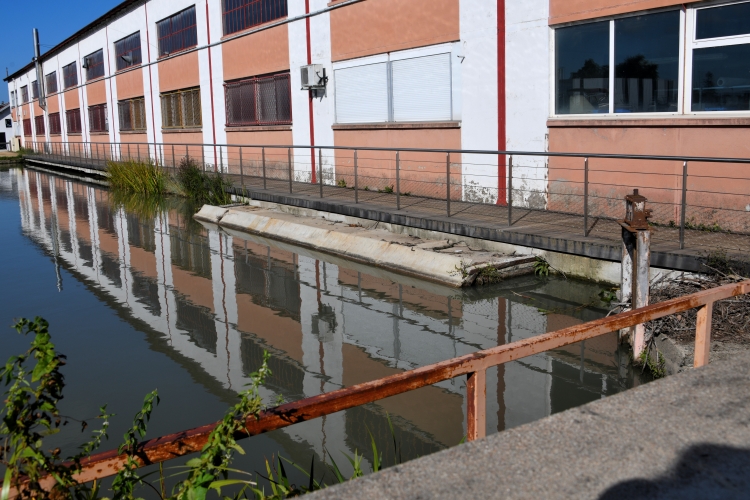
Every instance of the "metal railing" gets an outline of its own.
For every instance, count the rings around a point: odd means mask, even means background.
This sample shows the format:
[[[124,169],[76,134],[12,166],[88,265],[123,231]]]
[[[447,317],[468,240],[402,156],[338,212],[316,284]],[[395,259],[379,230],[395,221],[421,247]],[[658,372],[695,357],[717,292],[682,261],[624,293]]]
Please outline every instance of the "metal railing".
[[[703,291],[578,325],[458,357],[394,375],[281,405],[261,412],[257,418],[253,415],[246,420],[244,431],[235,436],[239,439],[256,435],[373,402],[461,376],[467,376],[467,439],[472,440],[484,437],[486,432],[486,370],[492,367],[654,320],[693,309],[697,309],[694,367],[701,367],[708,363],[713,304],[717,301],[750,293],[750,280]],[[150,465],[200,451],[207,441],[209,435],[218,423],[214,423],[142,442],[138,446],[135,459],[140,466]],[[114,450],[93,455],[81,463],[82,471],[76,476],[79,482],[88,482],[116,474],[125,462],[126,456]]]
[[[482,222],[513,227],[520,222],[571,227],[580,224],[580,235],[607,237],[599,221],[614,221],[621,216],[623,196],[636,188],[646,197],[653,212],[651,222],[664,228],[663,241],[678,241],[680,250],[686,247],[686,230],[697,229],[707,233],[750,235],[750,158],[734,158],[513,151],[331,146],[155,143],[46,142],[31,144],[35,152],[69,164],[104,170],[108,161],[132,160],[149,161],[175,173],[184,157],[190,157],[204,168],[228,175],[239,188],[262,188],[350,200],[354,203],[376,203],[396,211],[427,211],[445,217],[470,217]],[[726,243],[729,250],[741,250],[744,244],[735,240]],[[543,220],[540,214],[557,214]],[[564,216],[580,216],[578,222]]]

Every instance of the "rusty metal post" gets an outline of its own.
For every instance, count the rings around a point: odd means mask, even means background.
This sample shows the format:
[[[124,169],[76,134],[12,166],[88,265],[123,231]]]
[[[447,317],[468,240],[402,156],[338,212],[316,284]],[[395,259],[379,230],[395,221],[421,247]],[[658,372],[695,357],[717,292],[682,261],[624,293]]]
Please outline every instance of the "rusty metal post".
[[[714,303],[710,302],[697,310],[696,331],[696,336],[694,356],[694,367],[698,368],[707,365],[709,361],[709,357],[711,337],[712,314],[713,304]]]
[[[450,186],[450,153],[446,153],[446,206],[447,216],[450,217],[451,215],[451,202],[450,197],[451,199]]]
[[[486,433],[486,370],[482,369],[475,372],[469,373],[467,377],[467,441],[473,441],[485,437]]]
[[[355,204],[359,203],[358,202],[358,151],[354,149],[354,186]]]
[[[289,193],[292,194],[293,190],[293,174],[292,157],[292,153],[291,148],[288,148],[288,166],[289,188]]]
[[[400,152],[396,151],[396,200],[397,210],[400,210],[401,207],[400,202]]]
[[[583,204],[584,226],[584,237],[588,236],[588,209],[589,187],[589,160],[587,156],[584,161],[584,197]]]
[[[513,177],[513,156],[510,154],[508,162],[508,197],[507,201],[508,213],[508,227],[511,227],[512,225],[513,191],[512,183]]]
[[[263,186],[263,190],[267,189],[267,179],[266,162],[265,147],[263,147],[262,150],[262,164]]]
[[[682,192],[681,201],[680,226],[679,233],[679,248],[684,250],[685,223],[686,224],[687,185],[688,175],[688,162],[684,160],[683,165]]]
[[[318,176],[319,180],[318,183],[319,181],[320,198],[324,198],[323,189],[323,184],[324,186],[323,177],[322,152],[322,148],[319,148],[318,168],[319,172]]]
[[[646,208],[646,198],[638,193],[638,189],[634,189],[633,194],[625,196],[626,206],[626,214],[624,220],[619,221],[622,227],[623,249],[623,257],[621,269],[621,302],[627,302],[628,289],[632,309],[638,309],[648,305],[649,297],[650,247],[650,230],[647,219],[651,216],[651,211]],[[634,359],[638,359],[645,348],[645,325],[641,323],[632,327],[621,330],[621,339],[625,336],[629,336]],[[630,280],[626,279],[628,266],[630,270]]]

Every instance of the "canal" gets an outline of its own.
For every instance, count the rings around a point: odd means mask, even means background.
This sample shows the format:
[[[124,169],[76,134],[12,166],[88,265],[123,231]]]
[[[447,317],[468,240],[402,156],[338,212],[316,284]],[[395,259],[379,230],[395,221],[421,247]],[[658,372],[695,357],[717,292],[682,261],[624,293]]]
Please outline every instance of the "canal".
[[[114,416],[105,450],[116,447],[147,392],[157,388],[162,399],[149,426],[149,438],[219,420],[260,364],[264,349],[271,354],[271,375],[262,391],[267,405],[295,400],[602,317],[608,306],[599,300],[601,285],[555,277],[521,277],[494,286],[463,290],[451,289],[252,236],[226,233],[198,224],[178,199],[156,204],[118,202],[107,189],[29,169],[13,168],[0,171],[0,230],[3,234],[0,300],[0,362],[28,348],[28,341],[9,327],[15,318],[41,316],[49,320],[54,343],[68,358],[63,413],[96,427],[98,408],[105,403]],[[466,433],[465,378],[453,380],[243,441],[247,454],[235,463],[249,472],[266,470],[262,460],[280,454],[307,468],[312,460],[329,462],[326,449],[342,468],[347,462],[343,454],[364,453],[366,470],[370,461],[370,432],[390,463],[392,447],[387,415],[391,419],[405,460],[457,445]],[[615,333],[508,364],[487,372],[487,433],[509,429],[626,389],[648,380],[628,365],[628,352],[618,346]],[[73,453],[86,434],[68,430],[54,437],[51,443]]]

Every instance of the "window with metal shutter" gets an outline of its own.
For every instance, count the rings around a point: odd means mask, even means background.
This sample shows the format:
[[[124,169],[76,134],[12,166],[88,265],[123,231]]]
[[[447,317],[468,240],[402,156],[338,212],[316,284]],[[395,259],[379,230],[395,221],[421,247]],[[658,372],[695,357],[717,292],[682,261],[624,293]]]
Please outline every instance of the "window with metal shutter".
[[[336,119],[337,123],[361,123],[386,122],[389,118],[388,91],[388,78],[387,63],[379,63],[335,70],[334,79],[335,85]]]
[[[394,121],[446,121],[452,119],[452,91],[450,54],[440,54],[429,56],[392,61],[393,117]]]

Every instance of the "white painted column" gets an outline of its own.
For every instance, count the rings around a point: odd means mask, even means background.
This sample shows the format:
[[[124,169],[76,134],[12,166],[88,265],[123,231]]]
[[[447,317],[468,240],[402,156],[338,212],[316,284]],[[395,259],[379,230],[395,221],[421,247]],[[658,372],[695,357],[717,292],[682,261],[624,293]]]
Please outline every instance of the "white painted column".
[[[77,230],[75,212],[75,200],[73,188],[73,183],[69,181],[66,181],[66,192],[69,227],[71,246],[71,250],[74,257],[74,264],[77,269],[78,267],[78,263],[80,259],[80,247],[77,234]]]

